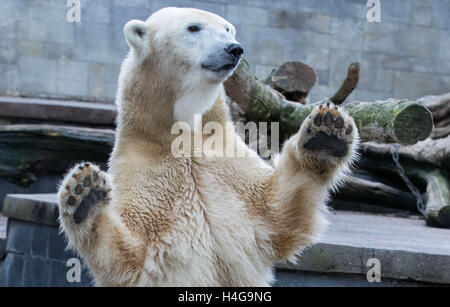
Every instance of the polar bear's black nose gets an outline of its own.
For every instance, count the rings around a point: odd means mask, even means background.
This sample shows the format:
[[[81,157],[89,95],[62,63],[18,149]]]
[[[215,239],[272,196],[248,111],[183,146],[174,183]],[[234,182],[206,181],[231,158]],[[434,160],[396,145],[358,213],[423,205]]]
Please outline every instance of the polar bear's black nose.
[[[240,44],[234,43],[235,44],[231,44],[225,49],[227,53],[235,57],[236,58],[240,57],[244,52],[244,50]]]

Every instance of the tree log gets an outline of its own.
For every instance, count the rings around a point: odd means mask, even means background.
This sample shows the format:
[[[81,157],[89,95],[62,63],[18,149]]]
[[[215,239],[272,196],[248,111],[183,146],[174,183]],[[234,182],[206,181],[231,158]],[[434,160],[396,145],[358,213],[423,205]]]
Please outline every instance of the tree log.
[[[354,118],[362,140],[367,141],[373,140],[388,143],[414,144],[425,139],[430,135],[433,126],[431,113],[428,109],[412,101],[391,99],[384,101],[378,101],[374,103],[364,102],[347,103],[344,107]],[[285,99],[282,95],[254,77],[249,71],[249,65],[244,59],[233,75],[225,84],[226,93],[232,100],[238,104],[245,114],[247,121],[264,122],[280,122],[280,142],[297,132],[304,119],[308,116],[315,105],[329,101],[325,100],[314,104],[302,105]]]
[[[450,117],[450,93],[449,93],[437,96],[426,96],[419,99],[418,98],[418,103],[426,107],[432,112],[434,120],[437,121],[447,117]]]
[[[425,203],[425,211],[424,215],[428,226],[450,228],[450,195],[448,181],[447,177],[441,170],[434,168],[429,164],[425,163],[419,163],[411,159],[404,159],[400,156],[401,160],[400,162],[407,176],[416,186],[421,188],[426,187],[426,192],[423,200]],[[397,167],[389,156],[386,155],[386,148],[381,147],[367,155],[365,153],[359,162],[359,166],[367,170],[378,172],[388,175],[399,177]]]
[[[427,225],[435,227],[439,227],[450,228],[450,194],[448,182],[447,178],[438,170],[431,172],[427,172],[423,174],[423,175],[427,182],[427,201],[425,215]]]
[[[336,199],[354,202],[359,202],[377,205],[380,206],[392,208],[405,209],[411,211],[417,211],[416,200],[412,194],[389,186],[380,182],[372,181],[353,176],[349,176],[343,188],[339,192],[336,197]]]
[[[432,112],[433,116],[435,129],[433,131],[430,138],[435,139],[444,138],[450,135],[450,93],[437,96],[426,96],[419,99],[417,102],[426,107]]]
[[[435,123],[435,127],[445,127],[450,125],[450,116],[436,121],[434,121]]]
[[[318,75],[314,68],[304,63],[296,61],[287,62],[272,71],[271,75],[264,81],[277,91],[284,95],[286,99],[304,104],[305,101],[310,91],[317,83],[318,79]]]
[[[93,162],[104,163],[108,160],[114,141],[114,131],[107,129],[98,129],[63,126],[43,125],[10,125],[0,127],[0,176],[20,186],[26,187],[32,184],[36,178],[35,173],[54,174],[61,174],[67,170],[71,165],[78,161],[84,161],[88,160]]]
[[[445,137],[447,138],[437,139],[438,140],[429,139],[410,146],[401,147],[398,152],[401,159],[418,162],[417,164],[428,165],[432,167],[436,167],[450,170],[450,136]],[[361,151],[363,155],[377,159],[387,159],[392,160],[392,153],[394,149],[394,146],[389,144],[383,144],[368,142],[361,144]]]
[[[349,67],[347,76],[342,85],[340,89],[330,99],[332,102],[338,105],[342,104],[347,98],[356,88],[359,82],[360,70],[360,64],[358,63],[352,63]]]
[[[432,132],[430,137],[433,139],[438,139],[445,138],[450,135],[450,125],[442,127],[435,127]]]

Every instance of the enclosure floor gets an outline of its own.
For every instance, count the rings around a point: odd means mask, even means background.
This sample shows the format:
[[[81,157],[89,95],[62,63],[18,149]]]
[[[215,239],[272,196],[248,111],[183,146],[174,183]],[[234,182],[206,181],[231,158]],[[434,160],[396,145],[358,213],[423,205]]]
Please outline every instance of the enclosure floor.
[[[415,253],[423,253],[450,256],[450,230],[446,229],[434,228],[426,226],[425,221],[420,219],[403,218],[353,212],[334,211],[330,219],[331,223],[329,229],[320,240],[320,243],[342,245],[362,248],[367,247],[374,249],[397,251],[403,251]]]

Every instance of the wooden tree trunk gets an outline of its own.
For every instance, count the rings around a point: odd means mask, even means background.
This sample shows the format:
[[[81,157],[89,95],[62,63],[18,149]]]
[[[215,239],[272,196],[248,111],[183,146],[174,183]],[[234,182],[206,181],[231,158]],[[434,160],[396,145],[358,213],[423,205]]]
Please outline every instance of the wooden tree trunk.
[[[433,139],[438,139],[445,138],[450,135],[450,125],[442,127],[436,127],[432,132],[430,137]]]
[[[428,139],[414,145],[402,147],[398,151],[400,158],[411,161],[415,161],[417,165],[428,165],[445,169],[450,171],[450,135],[445,138],[436,140]],[[369,142],[361,144],[361,151],[364,155],[384,160],[391,160],[393,149],[394,151],[394,146],[389,144],[382,144]]]
[[[353,176],[350,176],[346,181],[344,187],[339,192],[337,196],[337,200],[345,200],[355,202],[359,202],[372,204],[385,207],[403,209],[413,211],[417,211],[416,200],[412,194],[389,186],[380,182],[372,181],[367,180]]]
[[[265,83],[269,85],[277,91],[284,95],[286,99],[304,104],[307,97],[310,91],[317,83],[318,79],[318,75],[314,68],[304,63],[296,61],[291,62],[287,62],[275,69],[265,81]]]
[[[435,168],[431,163],[419,162],[415,160],[406,158],[401,148],[399,152],[400,158],[400,162],[408,178],[418,187],[421,185],[426,187],[425,197],[423,199],[426,205],[424,216],[428,225],[436,227],[443,227],[450,228],[450,201],[449,182],[446,174],[439,169]],[[398,170],[392,159],[390,152],[386,150],[385,146],[391,146],[383,144],[378,144],[381,148],[374,147],[377,150],[372,150],[363,156],[359,163],[359,167],[375,172],[381,173],[395,177],[398,177]]]
[[[74,162],[86,160],[103,163],[107,161],[113,146],[115,134],[113,130],[47,125],[11,125],[0,127],[0,176],[20,186],[26,187],[32,184],[36,180],[34,173],[55,174],[60,174],[66,171]]]
[[[447,178],[438,170],[431,172],[427,172],[422,175],[427,181],[427,201],[425,215],[427,225],[435,227],[439,227],[450,228],[450,193]]]
[[[355,89],[357,86],[359,82],[360,64],[358,63],[352,63],[349,67],[347,76],[343,83],[341,87],[332,98],[331,96],[330,100],[334,103],[338,105],[342,104],[347,98]]]
[[[431,113],[428,109],[412,101],[390,99],[385,101],[378,101],[373,103],[361,102],[347,103],[344,107],[354,118],[360,134],[363,141],[373,140],[388,143],[414,144],[419,141],[426,139],[431,133],[433,126]],[[228,96],[241,107],[248,121],[263,122],[280,122],[280,139],[282,140],[297,132],[302,122],[310,113],[313,107],[318,104],[303,105],[286,100],[283,96],[265,84],[257,80],[249,71],[249,67],[246,61],[242,61],[232,77],[226,82],[225,87]],[[331,100],[325,100],[319,103],[327,102]]]
[[[434,121],[435,128],[431,134],[431,138],[435,139],[444,138],[450,135],[450,93],[438,96],[426,96],[418,100],[418,103],[428,108],[432,112]]]
[[[426,107],[432,112],[434,120],[437,121],[450,116],[450,93],[449,93],[437,96],[426,96],[419,99],[417,102]]]

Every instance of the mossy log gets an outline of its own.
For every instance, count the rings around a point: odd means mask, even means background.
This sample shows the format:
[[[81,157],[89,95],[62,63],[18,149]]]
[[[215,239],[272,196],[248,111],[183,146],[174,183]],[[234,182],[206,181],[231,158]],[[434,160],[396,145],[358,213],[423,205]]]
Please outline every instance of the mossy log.
[[[450,135],[450,93],[437,96],[426,96],[418,100],[418,103],[426,107],[431,111],[433,116],[435,129],[433,131],[430,138],[435,139],[444,138]]]
[[[433,126],[431,112],[425,107],[413,101],[389,99],[385,101],[347,103],[344,107],[354,118],[362,140],[367,141],[376,141],[388,143],[414,144],[427,138],[431,133]],[[287,100],[279,93],[262,82],[258,81],[249,71],[249,65],[244,59],[233,75],[225,84],[226,93],[233,101],[237,103],[244,113],[247,121],[264,122],[280,122],[280,141],[297,132],[304,119],[308,116],[315,105],[329,101],[329,99],[310,105],[303,105]]]
[[[78,161],[88,160],[95,162],[104,163],[108,160],[114,141],[114,131],[109,129],[98,129],[50,125],[9,125],[0,127],[0,176],[20,186],[26,187],[32,184],[36,179],[35,173],[46,174],[60,174],[67,170],[71,165]]]

